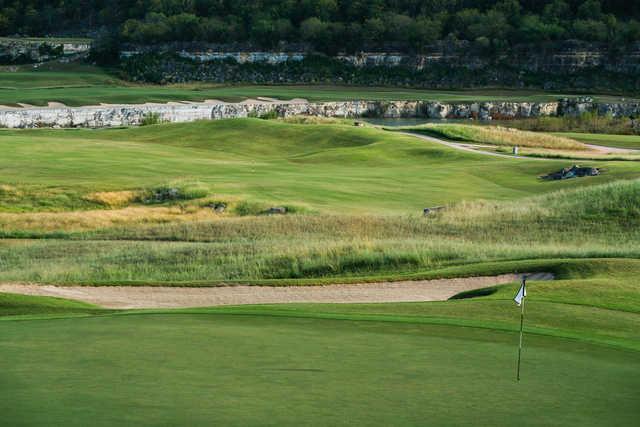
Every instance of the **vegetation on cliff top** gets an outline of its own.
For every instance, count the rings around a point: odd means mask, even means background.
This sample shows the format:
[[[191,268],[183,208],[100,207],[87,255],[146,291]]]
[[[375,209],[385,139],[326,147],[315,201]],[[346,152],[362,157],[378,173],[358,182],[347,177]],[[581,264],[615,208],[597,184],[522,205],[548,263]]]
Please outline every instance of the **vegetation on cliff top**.
[[[640,39],[640,7],[635,3],[616,0],[552,0],[538,1],[518,0],[443,2],[396,1],[310,0],[299,2],[285,2],[269,0],[236,1],[198,0],[170,0],[151,2],[132,0],[103,1],[99,0],[49,2],[45,8],[39,0],[0,1],[0,35],[27,34],[34,36],[60,33],[62,28],[79,33],[89,33],[103,27],[115,30],[124,40],[141,43],[156,43],[164,41],[206,41],[219,43],[250,42],[265,48],[274,48],[281,42],[307,42],[317,50],[332,53],[340,50],[357,51],[366,46],[391,46],[415,51],[434,41],[446,39],[468,40],[484,48],[502,48],[512,44],[574,39],[623,45]]]

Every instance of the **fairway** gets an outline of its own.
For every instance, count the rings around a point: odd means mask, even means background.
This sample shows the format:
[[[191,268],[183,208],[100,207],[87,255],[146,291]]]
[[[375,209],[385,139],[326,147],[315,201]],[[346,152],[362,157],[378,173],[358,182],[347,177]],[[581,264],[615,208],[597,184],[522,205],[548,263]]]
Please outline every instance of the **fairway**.
[[[222,85],[199,83],[165,86],[125,82],[102,68],[76,64],[59,64],[53,63],[44,65],[35,70],[26,65],[13,72],[0,73],[0,105],[14,105],[21,103],[44,106],[51,102],[59,102],[69,106],[96,105],[101,103],[122,104],[136,104],[148,102],[189,101],[203,101],[209,99],[236,102],[249,98],[268,97],[284,100],[302,98],[312,101],[385,100],[423,100],[449,102],[516,101],[539,102],[551,102],[574,94],[536,90],[489,88],[478,90],[432,90],[400,88],[312,85]],[[618,96],[593,94],[600,101],[619,100]]]
[[[598,178],[574,182],[546,182],[537,177],[563,166],[566,162],[490,158],[445,147],[416,138],[375,129],[336,124],[302,125],[255,119],[234,119],[125,129],[83,130],[50,130],[0,131],[0,181],[17,187],[20,195],[12,199],[10,205],[0,203],[1,210],[49,210],[72,209],[90,205],[82,197],[96,191],[130,190],[166,184],[178,180],[203,183],[214,194],[273,204],[298,204],[311,210],[335,213],[399,213],[420,212],[424,207],[477,198],[507,200],[566,188],[640,176],[640,170],[631,162],[603,162],[610,172]]]

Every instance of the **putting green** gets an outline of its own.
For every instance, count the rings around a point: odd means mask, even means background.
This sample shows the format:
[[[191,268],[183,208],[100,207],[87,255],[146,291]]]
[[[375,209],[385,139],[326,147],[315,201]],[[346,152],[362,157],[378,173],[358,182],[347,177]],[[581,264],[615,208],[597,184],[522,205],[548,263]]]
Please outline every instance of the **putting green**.
[[[428,325],[204,314],[146,314],[67,319],[0,322],[0,344],[3,349],[2,385],[11,397],[0,400],[4,422],[13,425],[179,425],[426,425],[458,425],[471,423],[485,425],[633,425],[640,413],[636,388],[640,380],[640,364],[636,353],[535,335],[527,335],[521,384],[514,381],[517,334],[468,328]]]

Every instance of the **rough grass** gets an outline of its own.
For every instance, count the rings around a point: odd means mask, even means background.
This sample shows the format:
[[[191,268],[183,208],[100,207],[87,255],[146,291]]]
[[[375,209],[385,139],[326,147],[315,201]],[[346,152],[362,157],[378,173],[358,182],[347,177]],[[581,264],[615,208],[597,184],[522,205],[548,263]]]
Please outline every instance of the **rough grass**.
[[[132,281],[171,283],[194,281],[213,283],[227,280],[240,281],[259,281],[269,279],[337,278],[401,274],[473,263],[531,259],[621,257],[640,257],[640,233],[637,226],[640,221],[640,182],[636,180],[555,193],[512,202],[461,202],[427,218],[416,216],[399,217],[298,215],[277,217],[206,217],[197,212],[173,219],[166,213],[159,217],[138,218],[118,223],[81,224],[85,230],[64,229],[24,229],[20,223],[5,226],[5,237],[49,238],[44,240],[5,240],[0,246],[0,280],[78,283],[118,283]]]
[[[403,130],[434,135],[455,141],[504,146],[532,147],[545,148],[564,150],[574,150],[578,151],[588,149],[582,143],[568,138],[541,133],[522,131],[515,129],[497,126],[482,126],[451,124],[426,124],[426,125],[415,127],[406,127],[398,128]]]

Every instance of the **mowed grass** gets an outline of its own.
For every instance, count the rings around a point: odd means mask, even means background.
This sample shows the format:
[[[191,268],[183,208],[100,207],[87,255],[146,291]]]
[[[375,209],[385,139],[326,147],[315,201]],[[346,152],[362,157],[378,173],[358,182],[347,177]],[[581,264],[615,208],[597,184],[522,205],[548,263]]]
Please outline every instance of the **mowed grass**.
[[[554,133],[554,135],[579,141],[584,143],[605,146],[619,148],[640,150],[640,135],[618,135],[602,134],[574,133],[563,132],[561,133]]]
[[[296,98],[303,98],[314,101],[383,100],[422,100],[464,102],[489,101],[553,101],[572,94],[550,93],[541,91],[492,88],[477,90],[462,90],[454,91],[375,87],[308,85],[240,85],[228,86],[200,83],[164,86],[135,84],[121,80],[107,70],[82,64],[65,64],[51,63],[40,66],[36,69],[31,66],[20,66],[17,71],[0,72],[0,105],[15,105],[20,102],[35,105],[45,105],[49,102],[60,102],[70,106],[91,105],[102,103],[133,103],[183,101],[203,101],[207,99],[216,99],[237,102],[247,98],[270,97],[285,100]],[[614,96],[603,95],[597,99],[618,99]]]
[[[419,212],[425,207],[478,198],[508,200],[570,187],[587,185],[640,176],[640,170],[628,162],[601,162],[608,172],[602,176],[568,182],[547,182],[537,178],[567,165],[562,161],[538,161],[502,159],[462,152],[416,138],[375,129],[333,124],[303,125],[253,119],[242,119],[152,126],[126,129],[80,130],[0,130],[0,181],[4,186],[0,198],[0,210],[11,211],[88,209],[99,205],[86,200],[87,196],[100,191],[125,191],[163,185],[176,181],[195,181],[209,188],[211,194],[273,205],[289,204],[320,212],[336,214],[391,214]]]
[[[640,377],[640,306],[638,296],[640,265],[637,260],[591,260],[559,263],[550,269],[557,274],[557,282],[529,282],[521,383],[514,380],[519,310],[511,300],[518,284],[499,287],[487,297],[432,303],[358,304],[302,304],[122,312],[77,312],[44,314],[48,299],[30,297],[32,313],[6,311],[1,301],[14,296],[0,296],[0,341],[6,366],[1,375],[4,385],[11,390],[11,398],[0,400],[5,422],[13,425],[126,424],[146,425],[171,424],[209,425],[214,422],[229,425],[424,425],[425,420],[437,425],[461,425],[470,421],[488,425],[634,425],[640,412],[636,390]]]

